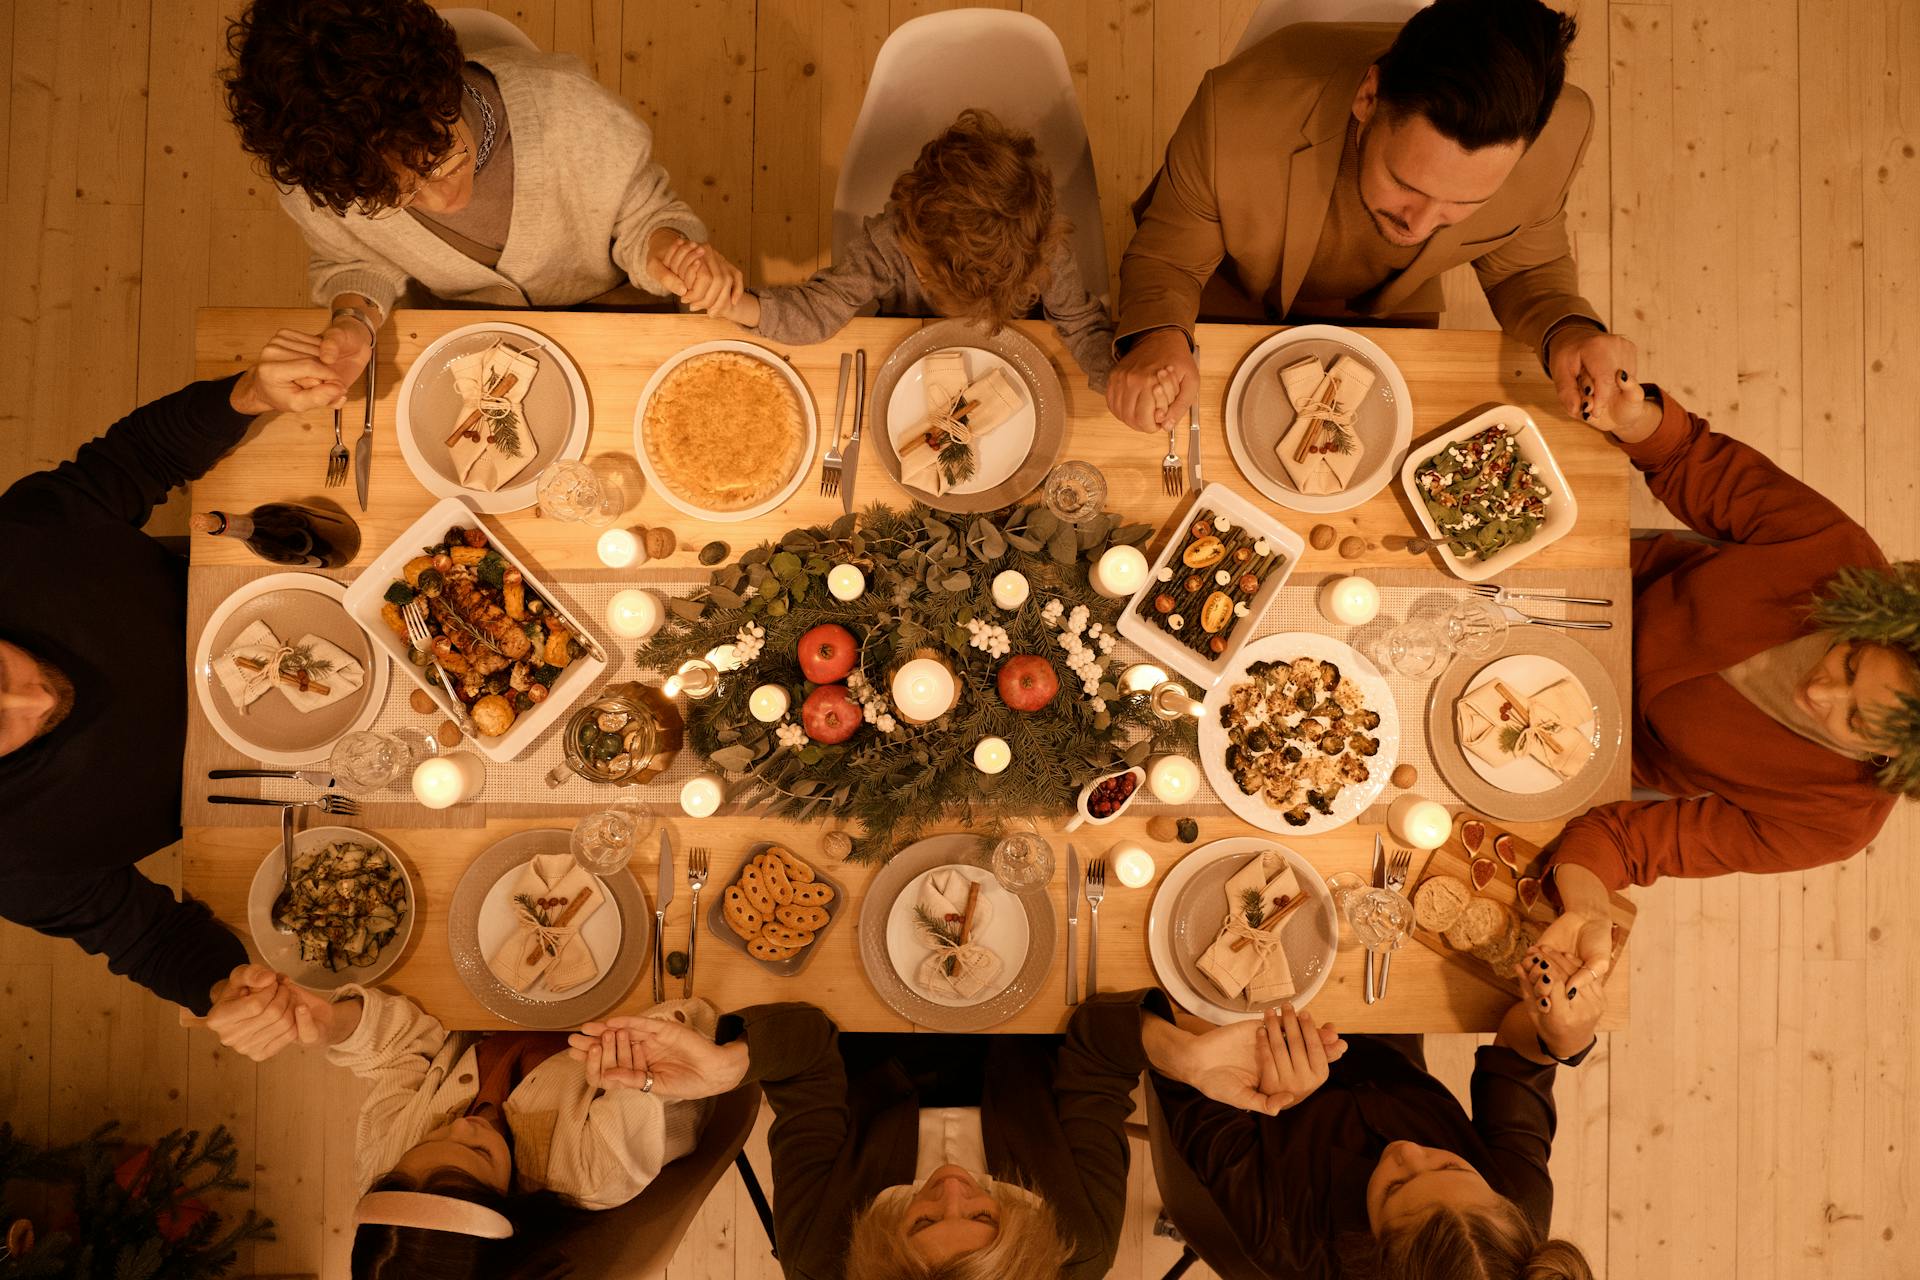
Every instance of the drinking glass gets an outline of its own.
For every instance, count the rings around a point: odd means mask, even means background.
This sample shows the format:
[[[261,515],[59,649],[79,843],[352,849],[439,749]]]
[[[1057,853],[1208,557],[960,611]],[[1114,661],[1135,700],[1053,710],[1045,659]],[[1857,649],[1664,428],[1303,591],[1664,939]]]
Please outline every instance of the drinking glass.
[[[590,464],[579,460],[567,460],[554,463],[541,472],[537,484],[538,505],[543,515],[559,521],[583,523],[592,528],[605,528],[613,523],[620,510],[620,495]]]
[[[1016,893],[1038,888],[1051,882],[1055,867],[1055,859],[1050,844],[1036,833],[1027,830],[1008,833],[994,847],[991,858],[991,868],[998,882],[1009,891]]]
[[[404,738],[398,735],[371,731],[359,731],[346,734],[337,741],[329,757],[328,767],[344,789],[360,793],[381,790],[410,775],[415,762],[434,753],[433,747],[424,747],[410,735]]]
[[[1430,619],[1414,617],[1391,627],[1380,638],[1377,644],[1377,653],[1383,664],[1399,675],[1414,679],[1424,679],[1435,674],[1444,663],[1448,655],[1446,638],[1440,627]]]
[[[1056,465],[1048,474],[1043,486],[1043,500],[1048,510],[1061,520],[1075,524],[1093,518],[1103,510],[1108,493],[1108,485],[1102,473],[1089,462],[1070,460]]]
[[[1341,872],[1327,878],[1327,885],[1341,914],[1345,917],[1357,940],[1369,951],[1388,952],[1397,949],[1410,934],[1413,922],[1412,903],[1401,894],[1381,887],[1370,886],[1364,878],[1354,872]]]
[[[1423,612],[1422,616],[1439,628],[1443,641],[1452,654],[1469,658],[1485,657],[1498,650],[1504,641],[1509,625],[1506,615],[1495,603],[1477,595],[1453,596],[1446,602]]]
[[[637,844],[645,834],[642,816],[635,810],[624,808],[609,808],[585,816],[576,823],[570,836],[570,847],[576,861],[583,869],[596,876],[612,875],[627,866]]]

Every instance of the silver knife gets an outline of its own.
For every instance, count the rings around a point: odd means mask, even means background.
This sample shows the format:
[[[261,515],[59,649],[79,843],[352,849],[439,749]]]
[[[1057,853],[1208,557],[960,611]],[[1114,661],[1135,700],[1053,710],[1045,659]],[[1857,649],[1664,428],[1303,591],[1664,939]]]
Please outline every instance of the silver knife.
[[[356,442],[354,454],[355,484],[360,510],[364,513],[368,507],[376,383],[375,374],[378,357],[377,337],[372,345],[365,371],[365,414],[363,430]]]
[[[331,790],[336,786],[334,775],[322,770],[265,769],[220,769],[208,771],[208,779],[257,778],[266,778],[298,780],[326,790]]]
[[[1379,997],[1376,988],[1376,966],[1375,953],[1371,947],[1366,951],[1364,1003],[1370,1005],[1376,1002]],[[1373,883],[1375,887],[1385,888],[1386,864],[1383,840],[1380,834],[1376,833],[1374,843]]]
[[[862,347],[855,352],[855,390],[852,434],[845,448],[842,463],[842,479],[841,494],[844,513],[853,512],[859,448],[862,436],[866,383],[866,353]]]
[[[1194,402],[1189,405],[1189,442],[1188,451],[1189,487],[1196,493],[1204,486],[1200,445],[1200,424],[1196,396]],[[1193,353],[1197,368],[1199,352],[1196,343]]]
[[[1077,954],[1076,941],[1079,902],[1082,895],[1082,879],[1080,865],[1074,845],[1068,844],[1066,850],[1067,905],[1066,910],[1066,1002],[1069,1007],[1079,1004]]]
[[[660,854],[656,898],[656,917],[657,935],[654,962],[654,999],[657,1004],[665,999],[666,909],[674,895],[674,858],[670,832],[663,828],[660,838]]]

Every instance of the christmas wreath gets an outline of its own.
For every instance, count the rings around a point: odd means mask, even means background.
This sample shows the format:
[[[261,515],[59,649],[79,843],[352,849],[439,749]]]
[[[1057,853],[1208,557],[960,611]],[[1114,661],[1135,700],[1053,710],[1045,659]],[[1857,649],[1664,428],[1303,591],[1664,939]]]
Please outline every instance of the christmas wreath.
[[[767,813],[803,819],[840,819],[860,829],[850,860],[883,860],[935,822],[961,819],[979,827],[1005,818],[1065,815],[1088,780],[1161,751],[1194,748],[1194,722],[1157,717],[1139,696],[1123,696],[1116,685],[1114,628],[1124,603],[1100,596],[1089,583],[1089,566],[1113,546],[1145,543],[1152,528],[1105,513],[1076,525],[1063,522],[1043,507],[1017,506],[968,518],[877,505],[824,526],[796,529],[715,569],[710,584],[669,603],[667,622],[637,657],[663,673],[730,646],[716,693],[688,704],[688,742],[736,783],[736,798]],[[890,696],[890,675],[902,662],[928,657],[951,670],[957,696],[950,709],[921,724],[904,714]],[[989,737],[1003,740],[1011,764],[995,773],[975,764],[976,748]],[[761,697],[756,717],[753,693],[770,684],[787,694]]]

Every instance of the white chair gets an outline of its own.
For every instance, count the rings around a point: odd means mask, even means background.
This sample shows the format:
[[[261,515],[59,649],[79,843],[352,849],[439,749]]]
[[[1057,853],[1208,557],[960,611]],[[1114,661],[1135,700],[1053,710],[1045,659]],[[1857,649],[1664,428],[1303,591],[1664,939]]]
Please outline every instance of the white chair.
[[[508,18],[486,10],[473,8],[451,8],[441,10],[439,15],[454,28],[461,51],[469,56],[481,50],[503,46],[515,46],[537,52],[539,46]]]
[[[1376,22],[1402,24],[1430,0],[1261,0],[1231,54],[1235,58],[1256,43],[1284,27],[1298,23],[1317,22],[1361,23]]]
[[[1103,228],[1095,172],[1082,114],[1063,50],[1046,23],[1030,15],[994,9],[961,9],[935,13],[908,21],[893,31],[877,56],[865,97],[842,161],[835,197],[832,248],[840,261],[865,219],[883,209],[896,176],[912,164],[922,146],[970,106],[988,111],[1010,127],[1032,132],[1051,171],[1060,212],[1073,224],[1073,242],[1084,282],[1096,298],[1109,292]]]

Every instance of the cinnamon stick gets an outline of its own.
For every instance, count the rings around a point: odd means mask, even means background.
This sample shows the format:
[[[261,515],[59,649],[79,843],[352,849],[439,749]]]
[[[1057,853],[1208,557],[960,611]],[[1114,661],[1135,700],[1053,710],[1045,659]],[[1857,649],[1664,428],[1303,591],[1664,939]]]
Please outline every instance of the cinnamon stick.
[[[594,894],[590,885],[583,888],[565,907],[548,928],[564,928]],[[526,964],[532,964],[537,962],[544,944],[536,937],[527,955]]]
[[[468,415],[445,441],[445,445],[450,448],[464,435],[474,428],[482,416],[481,410],[477,409]],[[505,373],[496,379],[493,384],[484,389],[483,394],[489,396],[502,395],[511,390],[517,381],[517,374]]]
[[[331,693],[331,687],[313,680],[306,672],[290,673],[283,669],[277,673],[280,682],[300,689],[326,696]],[[267,662],[236,655],[234,659],[235,665],[252,671],[261,671],[266,668]]]
[[[1509,704],[1524,717],[1526,717],[1527,702],[1516,694],[1500,680],[1496,679],[1493,684],[1497,692],[1505,702]]]
[[[964,947],[968,941],[972,919],[973,919],[980,892],[980,882],[974,881],[970,883],[969,893],[962,917],[959,934],[959,944]]]
[[[1318,438],[1324,418],[1318,417],[1311,420],[1309,427],[1295,453],[1293,461],[1297,463],[1304,462]],[[1341,387],[1341,379],[1336,376],[1329,376],[1328,394],[1323,403],[1337,406]]]
[[[1308,895],[1303,893],[1283,900],[1284,905],[1280,905],[1277,910],[1266,916],[1255,929],[1260,932],[1270,932],[1308,901]],[[1235,939],[1230,950],[1237,951],[1244,949],[1251,940],[1242,936]]]

